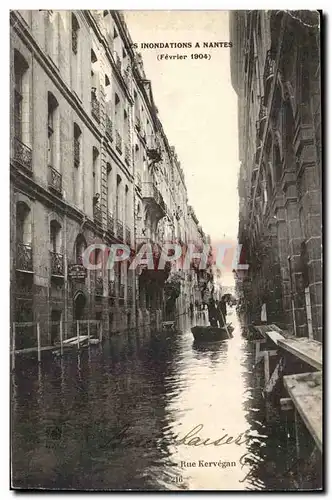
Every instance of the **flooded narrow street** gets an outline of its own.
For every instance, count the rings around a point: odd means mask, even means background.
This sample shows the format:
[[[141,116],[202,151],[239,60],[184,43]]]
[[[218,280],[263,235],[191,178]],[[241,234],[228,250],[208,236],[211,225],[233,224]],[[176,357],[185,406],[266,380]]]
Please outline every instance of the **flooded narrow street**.
[[[229,315],[235,328],[232,339],[214,344],[194,345],[188,316],[182,320],[182,333],[149,339],[151,334],[139,337],[135,334],[114,338],[106,345],[83,350],[79,358],[75,354],[41,366],[39,371],[35,364],[25,364],[13,379],[12,416],[13,439],[12,443],[13,482],[16,487],[32,487],[78,489],[191,489],[254,490],[292,488],[290,467],[292,454],[281,426],[276,425],[276,415],[272,418],[261,395],[263,375],[260,368],[253,368],[252,345],[243,338],[235,311]]]

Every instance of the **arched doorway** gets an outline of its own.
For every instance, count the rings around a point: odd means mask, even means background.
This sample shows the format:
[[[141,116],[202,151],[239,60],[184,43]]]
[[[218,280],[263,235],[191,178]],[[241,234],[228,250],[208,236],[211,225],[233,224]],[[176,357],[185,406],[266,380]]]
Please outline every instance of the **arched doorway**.
[[[82,291],[78,291],[75,296],[74,299],[74,321],[82,320],[84,317],[84,311],[86,303],[86,298],[83,292]]]

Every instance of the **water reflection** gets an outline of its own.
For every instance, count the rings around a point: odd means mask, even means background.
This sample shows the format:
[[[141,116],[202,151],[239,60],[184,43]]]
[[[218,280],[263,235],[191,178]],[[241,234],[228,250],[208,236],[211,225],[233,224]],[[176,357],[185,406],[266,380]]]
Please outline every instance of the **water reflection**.
[[[287,453],[292,453],[278,416],[268,412],[261,396],[262,373],[253,367],[253,356],[250,344],[242,337],[240,326],[233,315],[234,337],[230,340],[204,345],[194,344],[190,329],[191,325],[188,318],[182,316],[179,326],[183,333],[153,336],[130,334],[115,337],[101,348],[96,346],[71,354],[38,368],[29,362],[22,366],[20,374],[13,377],[12,419],[13,425],[13,470],[14,484],[21,487],[87,489],[154,489],[158,490],[183,489],[280,489],[293,487],[287,475]]]

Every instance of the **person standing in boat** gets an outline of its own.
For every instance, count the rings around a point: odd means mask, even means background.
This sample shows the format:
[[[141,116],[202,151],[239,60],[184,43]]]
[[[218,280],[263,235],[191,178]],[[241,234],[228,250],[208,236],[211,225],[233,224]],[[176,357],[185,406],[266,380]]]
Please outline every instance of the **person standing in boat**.
[[[218,326],[218,312],[215,303],[214,299],[212,297],[209,299],[208,306],[208,315],[209,321],[211,326]]]
[[[223,296],[222,297],[218,304],[218,319],[220,328],[222,328],[226,326],[226,317],[227,313],[226,298],[227,297]]]

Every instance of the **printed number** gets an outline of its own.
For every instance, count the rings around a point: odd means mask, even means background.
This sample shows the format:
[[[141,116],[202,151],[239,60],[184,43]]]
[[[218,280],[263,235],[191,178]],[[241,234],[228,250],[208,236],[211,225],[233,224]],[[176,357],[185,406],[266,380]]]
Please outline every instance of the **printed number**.
[[[195,54],[191,54],[191,58],[194,59],[204,59],[202,58],[208,59],[208,54],[194,53]]]

